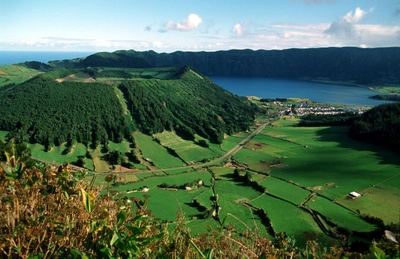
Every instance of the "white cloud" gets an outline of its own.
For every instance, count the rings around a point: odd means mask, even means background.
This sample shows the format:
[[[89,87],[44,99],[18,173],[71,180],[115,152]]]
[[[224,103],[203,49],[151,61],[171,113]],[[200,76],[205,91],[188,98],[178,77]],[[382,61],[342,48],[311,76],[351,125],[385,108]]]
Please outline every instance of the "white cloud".
[[[200,25],[203,22],[201,17],[199,15],[195,14],[189,14],[187,18],[181,22],[180,23],[176,23],[172,20],[167,21],[164,25],[163,29],[158,31],[163,32],[170,30],[187,31],[191,31],[197,29]]]
[[[232,32],[237,36],[242,36],[243,34],[243,29],[241,24],[240,23],[236,23],[233,27]]]
[[[335,44],[359,46],[365,47],[366,46],[372,47],[391,46],[398,46],[400,43],[400,25],[367,24],[360,23],[366,15],[372,13],[374,9],[372,8],[368,11],[362,10],[361,8],[357,7],[354,12],[349,12],[338,21],[331,23],[329,27],[324,32],[330,39],[331,44]]]
[[[373,11],[373,9],[372,9],[368,12],[361,9],[361,8],[357,7],[354,12],[352,11],[348,13],[338,21],[332,23],[329,28],[325,31],[325,33],[331,35],[344,38],[356,38],[360,37],[360,32],[357,30],[355,25],[360,21],[369,13]]]
[[[360,21],[368,12],[365,11],[358,7],[357,7],[355,11],[354,10],[354,14],[353,11],[352,11],[346,14],[342,19],[347,21],[348,22],[352,23],[356,23]]]

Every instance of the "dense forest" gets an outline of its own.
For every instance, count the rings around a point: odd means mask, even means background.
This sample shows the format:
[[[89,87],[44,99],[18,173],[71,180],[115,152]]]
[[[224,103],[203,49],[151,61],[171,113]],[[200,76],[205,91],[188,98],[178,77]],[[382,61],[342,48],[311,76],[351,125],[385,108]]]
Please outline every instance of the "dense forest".
[[[335,114],[331,115],[319,114],[314,114],[312,113],[301,117],[301,120],[300,120],[298,125],[301,126],[312,126],[310,127],[319,126],[342,126],[346,125],[348,126],[352,124],[359,116],[360,115],[348,112],[347,113]]]
[[[138,52],[133,50],[125,51],[118,51],[111,53],[99,53],[91,55],[82,61],[81,65],[86,67],[95,64],[99,66],[120,67],[139,67],[137,65],[158,67],[171,66],[183,66],[188,65],[208,76],[237,76],[272,77],[342,82],[343,83],[365,85],[382,85],[397,84],[400,80],[400,47],[382,48],[365,48],[345,47],[340,48],[293,49],[279,50],[236,50],[209,52],[184,52],[180,51],[172,53],[157,53],[153,51]]]
[[[390,104],[383,104],[375,107],[366,112],[360,116],[360,119],[356,120],[352,125],[349,132],[350,136],[356,139],[386,146],[397,151],[400,151],[400,102]]]
[[[94,83],[87,84],[75,82],[68,82],[58,83],[50,79],[38,77],[23,84],[9,91],[0,94],[0,129],[9,131],[16,142],[24,142],[41,143],[50,148],[54,145],[59,145],[64,142],[76,141],[82,143],[104,143],[108,139],[119,142],[124,137],[129,137],[128,122],[123,116],[123,111],[114,93],[113,88],[106,84]]]
[[[206,78],[193,71],[188,67],[184,67],[176,73],[172,73],[171,78],[163,80],[157,79],[144,79],[128,81],[123,80],[119,83],[113,85],[96,82],[89,83],[68,81],[58,83],[54,78],[62,78],[73,73],[83,73],[88,70],[68,69],[58,70],[45,73],[10,90],[0,92],[0,130],[10,131],[9,137],[14,138],[17,143],[24,142],[40,143],[46,145],[48,149],[55,145],[59,145],[65,142],[72,143],[78,142],[87,144],[92,143],[96,145],[110,141],[119,142],[124,138],[130,139],[134,130],[139,130],[147,134],[151,134],[169,130],[173,131],[185,138],[193,140],[195,133],[216,143],[221,143],[224,135],[247,130],[254,120],[258,107],[244,98],[240,98],[219,87]],[[95,74],[103,77],[121,75],[125,78],[131,75],[117,71],[105,71]],[[117,92],[123,92],[122,100],[128,105],[129,114],[123,110],[123,106],[117,96]]]

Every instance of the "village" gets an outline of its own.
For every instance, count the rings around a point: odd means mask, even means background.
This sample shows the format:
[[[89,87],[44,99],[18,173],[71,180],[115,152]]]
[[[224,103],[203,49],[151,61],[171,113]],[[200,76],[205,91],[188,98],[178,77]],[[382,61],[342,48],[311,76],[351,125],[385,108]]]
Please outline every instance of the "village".
[[[334,106],[327,104],[321,104],[305,102],[300,102],[297,104],[283,103],[278,101],[274,101],[274,104],[286,108],[281,110],[279,114],[281,116],[291,116],[295,115],[301,117],[310,114],[327,115],[331,115],[344,113],[348,113],[361,114],[365,112],[372,107],[364,106],[355,107],[347,106],[340,106],[338,105]]]

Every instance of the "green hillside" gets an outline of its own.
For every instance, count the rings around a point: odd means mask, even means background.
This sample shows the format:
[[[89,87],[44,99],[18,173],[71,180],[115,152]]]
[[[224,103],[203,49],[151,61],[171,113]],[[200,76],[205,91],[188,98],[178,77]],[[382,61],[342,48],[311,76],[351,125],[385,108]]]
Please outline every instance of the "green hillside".
[[[238,97],[217,86],[211,81],[188,67],[164,69],[132,69],[122,68],[118,69],[96,68],[86,69],[60,69],[47,72],[8,90],[0,92],[0,130],[9,131],[11,136],[18,142],[41,143],[49,148],[65,143],[105,144],[109,141],[120,142],[125,138],[132,140],[132,133],[138,130],[146,134],[160,133],[165,130],[174,131],[183,138],[194,140],[196,134],[215,143],[221,143],[224,135],[247,130],[254,120],[258,108],[247,100]]]

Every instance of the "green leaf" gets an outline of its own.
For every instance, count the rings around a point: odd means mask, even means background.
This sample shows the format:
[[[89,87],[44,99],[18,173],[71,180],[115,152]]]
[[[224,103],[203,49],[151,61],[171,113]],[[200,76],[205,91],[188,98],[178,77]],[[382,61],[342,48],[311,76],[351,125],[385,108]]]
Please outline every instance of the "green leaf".
[[[81,190],[82,194],[83,202],[85,208],[87,212],[91,213],[93,211],[94,207],[94,198],[95,200],[93,193],[89,194],[82,188]]]
[[[125,209],[121,210],[117,215],[117,227],[120,227],[125,221],[127,217],[127,213]]]
[[[115,231],[110,242],[110,246],[114,246],[113,245],[119,238],[117,233]]]
[[[386,256],[385,252],[375,245],[375,243],[373,243],[370,247],[369,249],[371,254],[374,257],[372,258],[381,259],[385,259],[386,257]]]

